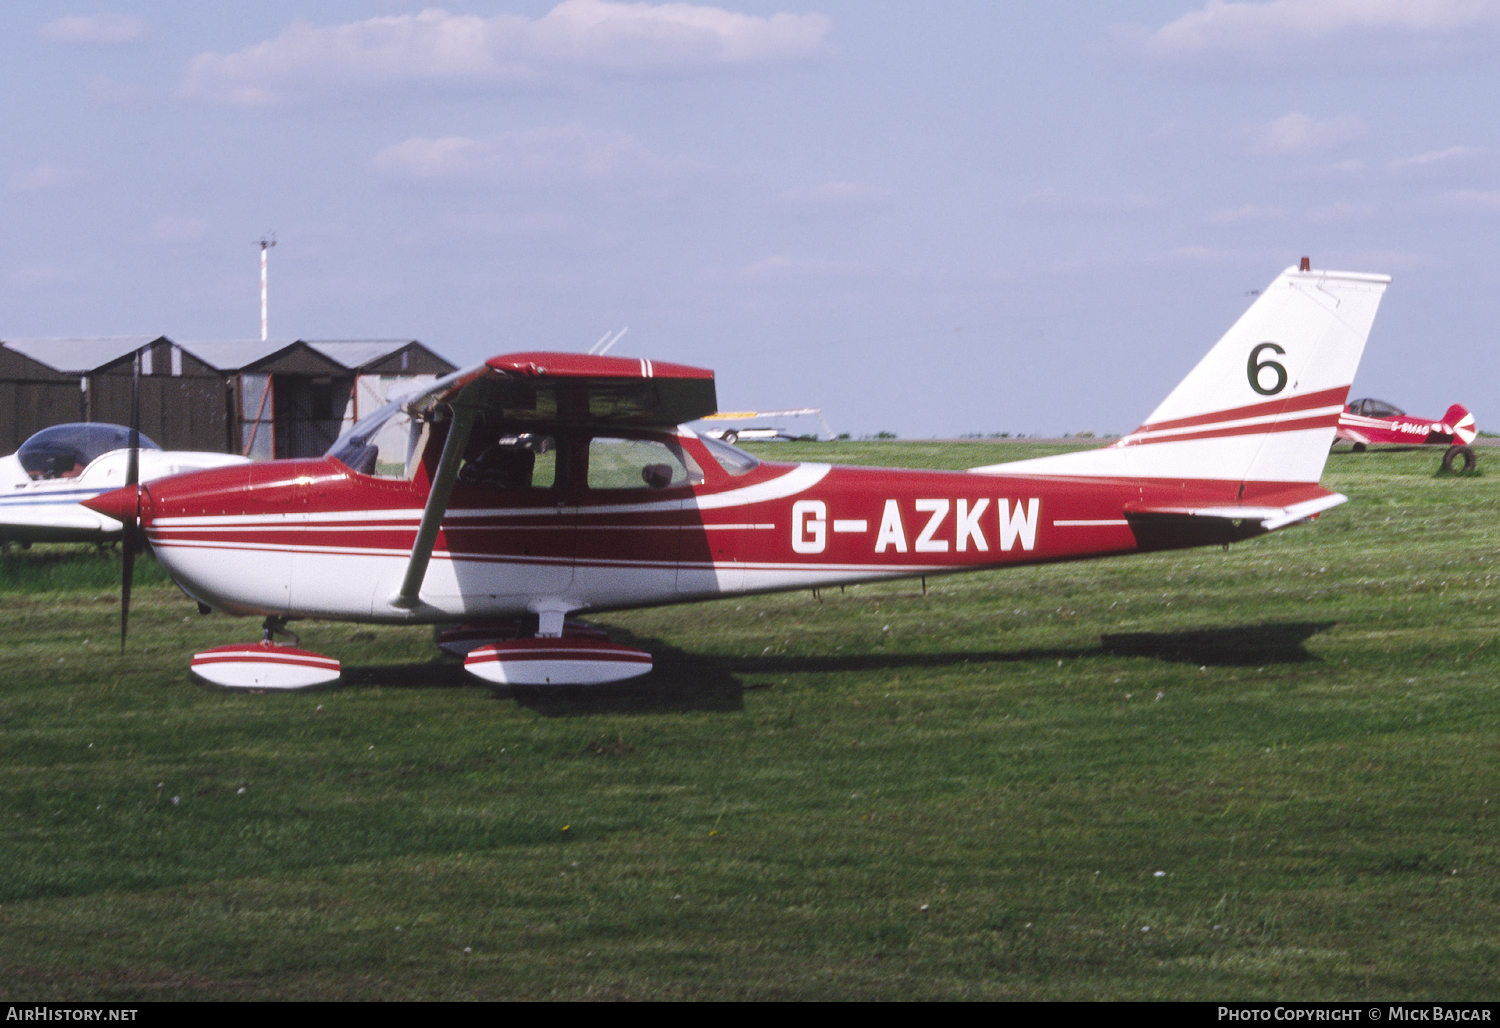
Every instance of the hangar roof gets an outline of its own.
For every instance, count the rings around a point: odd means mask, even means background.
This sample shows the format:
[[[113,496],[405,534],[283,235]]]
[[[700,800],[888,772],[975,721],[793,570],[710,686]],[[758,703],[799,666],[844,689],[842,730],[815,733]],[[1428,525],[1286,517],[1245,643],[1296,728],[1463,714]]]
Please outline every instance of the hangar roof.
[[[307,344],[325,355],[351,369],[359,369],[382,359],[417,341],[408,339],[389,339],[385,340],[306,340]]]
[[[413,339],[351,340],[303,340],[291,339],[207,341],[176,341],[164,336],[141,336],[84,338],[31,338],[2,340],[0,344],[60,373],[87,374],[128,356],[136,350],[153,343],[173,343],[217,371],[234,372],[270,362],[269,370],[275,371],[280,357],[324,360],[341,369],[358,372],[408,347],[417,346],[434,361],[455,368],[450,363]]]
[[[257,363],[283,350],[296,345],[296,339],[205,341],[174,341],[183,349],[218,371],[235,371]]]
[[[84,374],[117,360],[148,344],[164,339],[164,336],[133,336],[60,338],[28,338],[3,340],[4,346],[59,372],[73,374]]]

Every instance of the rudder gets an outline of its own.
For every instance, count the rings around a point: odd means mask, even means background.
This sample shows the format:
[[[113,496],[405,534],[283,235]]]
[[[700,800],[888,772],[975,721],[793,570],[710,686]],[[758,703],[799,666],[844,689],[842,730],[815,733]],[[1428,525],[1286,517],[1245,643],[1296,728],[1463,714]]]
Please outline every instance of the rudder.
[[[1451,429],[1457,443],[1463,445],[1472,444],[1478,433],[1474,416],[1462,404],[1453,404],[1444,415],[1442,422]]]

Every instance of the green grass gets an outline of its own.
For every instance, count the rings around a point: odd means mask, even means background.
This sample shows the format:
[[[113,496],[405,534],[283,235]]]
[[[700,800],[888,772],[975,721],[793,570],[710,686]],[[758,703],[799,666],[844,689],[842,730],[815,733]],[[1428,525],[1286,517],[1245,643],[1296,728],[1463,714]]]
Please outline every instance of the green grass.
[[[343,658],[351,685],[301,697],[227,694],[189,684],[184,667],[194,649],[257,636],[254,622],[201,616],[169,583],[138,584],[129,650],[120,657],[111,557],[57,548],[7,556],[0,588],[0,940],[0,986],[9,999],[327,998],[1494,999],[1500,977],[1498,856],[1500,479],[1435,475],[1438,452],[1333,454],[1324,481],[1352,498],[1317,522],[1231,548],[936,579],[777,596],[600,616],[597,622],[657,653],[657,671],[634,685],[501,697],[468,682],[419,629],[299,623],[305,645]],[[852,442],[761,446],[772,457],[956,468],[1054,451],[1044,444]]]

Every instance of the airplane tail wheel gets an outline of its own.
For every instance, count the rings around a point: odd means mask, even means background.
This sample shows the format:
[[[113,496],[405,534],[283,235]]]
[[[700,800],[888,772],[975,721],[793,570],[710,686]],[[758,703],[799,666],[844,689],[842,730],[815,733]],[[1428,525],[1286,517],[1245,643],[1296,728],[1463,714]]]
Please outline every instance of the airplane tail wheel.
[[[1367,450],[1366,444],[1357,442],[1351,446],[1351,452],[1356,453],[1363,453]]]
[[[724,434],[723,439],[727,444],[734,445],[737,441],[738,437],[738,433],[732,430]]]
[[[1476,467],[1477,461],[1476,455],[1471,447],[1464,445],[1456,445],[1451,447],[1446,451],[1442,460],[1442,467],[1444,471],[1451,472],[1458,470],[1465,472],[1471,471]],[[1454,465],[1462,465],[1456,469]]]

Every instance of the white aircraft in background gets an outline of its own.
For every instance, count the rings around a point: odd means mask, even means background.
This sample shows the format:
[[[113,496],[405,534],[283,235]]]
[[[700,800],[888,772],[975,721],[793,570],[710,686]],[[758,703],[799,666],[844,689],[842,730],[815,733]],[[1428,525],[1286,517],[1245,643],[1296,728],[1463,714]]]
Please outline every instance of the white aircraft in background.
[[[82,506],[82,502],[126,485],[130,429],[105,423],[74,423],[49,427],[29,437],[14,454],[0,458],[0,544],[46,542],[104,542],[121,537],[122,522]],[[212,452],[166,451],[144,435],[140,436],[139,479],[145,482],[184,472],[249,463],[246,457]]]
[[[789,433],[787,429],[752,425],[740,425],[725,428],[705,427],[699,430],[700,435],[722,440],[732,445],[740,441],[779,441],[799,438],[799,434]],[[735,411],[714,413],[701,418],[699,422],[745,421],[766,418],[816,417],[823,430],[825,439],[834,439],[834,433],[822,415],[820,407],[767,411]],[[814,434],[808,438],[817,438]]]

